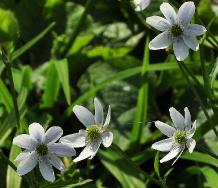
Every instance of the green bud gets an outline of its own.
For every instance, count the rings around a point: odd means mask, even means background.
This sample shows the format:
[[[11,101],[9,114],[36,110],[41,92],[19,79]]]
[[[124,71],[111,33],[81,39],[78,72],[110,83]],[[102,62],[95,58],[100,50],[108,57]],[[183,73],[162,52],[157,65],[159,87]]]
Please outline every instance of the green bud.
[[[18,23],[14,15],[11,11],[5,10],[0,8],[0,43],[3,43],[13,41],[17,38],[19,32],[19,28]]]

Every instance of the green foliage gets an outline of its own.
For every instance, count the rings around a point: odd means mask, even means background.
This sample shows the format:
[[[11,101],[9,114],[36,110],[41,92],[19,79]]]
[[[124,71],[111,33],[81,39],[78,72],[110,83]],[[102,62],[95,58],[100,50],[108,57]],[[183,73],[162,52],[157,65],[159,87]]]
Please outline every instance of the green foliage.
[[[158,34],[145,25],[146,17],[153,15],[161,15],[159,8],[161,3],[168,1],[160,0],[152,1],[151,5],[141,13],[135,13],[129,1],[106,0],[102,1],[92,0],[83,1],[57,0],[1,0],[0,5],[0,43],[7,42],[7,51],[12,62],[12,74],[14,82],[16,98],[20,114],[21,124],[20,129],[16,131],[16,116],[10,82],[4,63],[0,59],[0,150],[17,166],[14,160],[20,150],[11,143],[17,133],[28,133],[28,125],[34,122],[39,122],[46,128],[53,125],[58,125],[62,127],[65,135],[76,132],[83,127],[75,117],[72,110],[76,104],[86,106],[93,112],[93,98],[98,97],[103,104],[105,115],[109,104],[112,109],[112,117],[109,127],[114,136],[113,145],[109,148],[101,148],[94,159],[74,164],[71,157],[62,159],[68,170],[60,173],[55,169],[56,179],[54,183],[49,183],[42,179],[37,166],[34,172],[38,187],[66,187],[98,188],[109,187],[119,188],[172,187],[217,187],[217,171],[218,158],[211,156],[197,148],[190,154],[186,150],[172,168],[171,162],[163,164],[159,162],[166,153],[156,151],[150,148],[151,144],[165,137],[154,126],[153,121],[158,120],[171,124],[168,110],[172,105],[182,112],[184,107],[189,107],[192,115],[192,121],[197,120],[197,130],[194,137],[198,145],[205,147],[207,151],[218,155],[218,149],[217,138],[212,131],[210,124],[217,128],[218,120],[218,83],[217,79],[218,71],[218,58],[217,6],[214,1],[200,0],[197,9],[199,15],[192,21],[205,25],[208,30],[199,44],[205,48],[199,52],[190,51],[190,56],[185,60],[185,64],[193,73],[200,84],[196,84],[191,76],[184,77],[174,56],[169,50],[149,51],[148,43]],[[1,178],[0,182],[2,187],[15,188],[28,188],[29,175],[20,178],[7,161],[0,156]],[[186,77],[190,79],[209,115],[209,120],[204,114],[200,104],[190,85],[186,81]],[[168,0],[177,8],[180,6],[181,1]],[[205,69],[202,75],[202,58]]]
[[[0,43],[3,43],[13,41],[18,38],[19,28],[18,23],[14,15],[11,11],[5,10],[0,8]]]

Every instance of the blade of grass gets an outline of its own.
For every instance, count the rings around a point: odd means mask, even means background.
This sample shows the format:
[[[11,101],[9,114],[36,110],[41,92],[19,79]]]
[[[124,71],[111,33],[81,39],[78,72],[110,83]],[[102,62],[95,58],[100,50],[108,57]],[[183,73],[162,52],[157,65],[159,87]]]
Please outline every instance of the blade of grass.
[[[107,85],[115,80],[123,80],[141,73],[141,66],[133,68],[126,70],[125,70],[110,76],[110,77],[98,84],[99,85],[94,86],[89,90],[76,99],[64,112],[61,119],[64,120],[72,114],[72,109],[76,104],[80,104],[85,101],[92,96],[98,91],[107,86]],[[150,65],[148,67],[148,71],[165,71],[169,70],[178,69],[178,68],[177,64],[173,62],[174,63],[161,63]],[[189,63],[188,66],[193,67],[199,66],[201,64],[195,63]]]
[[[135,117],[131,133],[131,138],[130,142],[131,142],[130,146],[131,150],[130,152],[133,153],[140,149],[140,142],[141,138],[142,130],[146,123],[147,119],[148,99],[148,95],[149,85],[146,77],[147,77],[148,68],[149,64],[149,47],[148,49],[149,43],[149,34],[147,34],[146,40],[144,53],[143,64],[141,70],[141,85],[138,94],[137,104],[137,108]]]

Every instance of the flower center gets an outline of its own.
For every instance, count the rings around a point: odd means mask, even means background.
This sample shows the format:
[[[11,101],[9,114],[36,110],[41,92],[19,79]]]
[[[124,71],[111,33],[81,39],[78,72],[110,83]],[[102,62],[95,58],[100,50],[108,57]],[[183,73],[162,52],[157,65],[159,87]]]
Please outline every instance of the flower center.
[[[47,145],[43,144],[39,144],[36,148],[37,153],[42,156],[46,155],[48,153],[48,149]]]
[[[185,131],[176,131],[174,134],[174,139],[176,143],[181,144],[185,144],[187,140],[186,133]]]
[[[170,29],[171,34],[175,37],[176,37],[180,36],[183,32],[184,31],[182,27],[178,24],[174,24],[176,25],[173,25]]]
[[[93,141],[99,138],[100,136],[100,128],[96,125],[92,125],[86,129],[86,131],[88,138],[92,141]]]

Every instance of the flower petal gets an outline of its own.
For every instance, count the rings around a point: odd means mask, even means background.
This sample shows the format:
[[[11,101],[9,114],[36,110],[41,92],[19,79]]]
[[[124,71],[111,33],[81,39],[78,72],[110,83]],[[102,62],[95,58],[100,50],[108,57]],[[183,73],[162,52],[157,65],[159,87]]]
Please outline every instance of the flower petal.
[[[108,110],[108,111],[105,122],[103,126],[104,129],[106,130],[110,122],[111,116],[111,109],[110,104]]]
[[[183,61],[189,54],[189,48],[184,42],[182,38],[178,38],[174,40],[173,45],[173,49],[177,60],[179,61]]]
[[[179,154],[172,164],[173,166],[175,163],[179,158],[183,152],[185,148],[185,146],[183,146],[182,145],[181,150]]]
[[[142,11],[149,6],[150,2],[150,0],[134,0],[135,10],[136,11]]]
[[[57,126],[52,126],[54,127],[50,127],[46,132],[43,139],[44,139],[44,143],[53,143],[55,142],[62,136],[63,132],[62,128]]]
[[[179,154],[182,149],[181,147],[177,146],[178,147],[173,147],[169,153],[160,160],[160,163],[162,163],[170,160],[174,158]]]
[[[191,120],[191,115],[189,110],[186,106],[184,109],[185,115],[185,125],[189,131],[191,128],[192,123]]]
[[[181,7],[179,9],[178,14],[178,18],[181,23],[183,26],[187,26],[190,22],[192,18],[194,15],[195,11],[195,7],[194,2],[188,1],[190,2],[187,2],[183,3]]]
[[[96,141],[96,142],[89,143],[83,150],[78,157],[73,160],[75,163],[88,158],[91,159],[95,156],[99,148],[101,143],[100,141]]]
[[[188,135],[187,136],[188,138],[192,138],[195,132],[197,127],[197,124],[196,119],[193,124],[191,129],[187,132]]]
[[[18,175],[22,175],[20,176],[27,174],[29,172],[37,165],[38,159],[36,152],[32,152],[31,155],[27,156],[29,157],[25,159],[20,162],[17,168],[17,171]]]
[[[82,106],[76,105],[75,107],[74,105],[73,111],[81,123],[82,123],[87,127],[91,125],[94,125],[95,124],[95,120],[93,115],[89,110]]]
[[[173,107],[172,106],[169,110],[170,114],[170,116],[173,122],[177,129],[181,130],[185,130],[185,120],[183,116]]]
[[[171,36],[170,35],[168,31],[166,31],[158,35],[149,43],[149,47],[151,50],[155,50],[164,49],[168,47],[169,47],[172,42]]]
[[[73,147],[76,148],[80,147],[84,147],[86,144],[86,131],[84,130],[80,130],[79,133],[75,133],[73,134],[67,135],[61,138],[60,141],[61,143],[68,144]]]
[[[162,3],[160,7],[160,9],[163,14],[170,23],[173,24],[176,22],[177,16],[175,11],[173,7],[168,3]]]
[[[199,49],[199,44],[195,37],[190,35],[183,35],[183,39],[186,45],[193,50],[196,51]]]
[[[160,141],[156,142],[153,144],[152,144],[151,148],[156,150],[163,151],[170,151],[173,145],[173,139],[171,138],[167,138],[169,139],[164,139]]]
[[[21,162],[21,161],[26,159],[30,157],[34,152],[35,154],[35,151],[26,150],[22,152],[16,157],[15,161]]]
[[[95,114],[95,121],[98,125],[102,125],[104,120],[104,115],[102,106],[100,102],[96,97],[94,100]]]
[[[22,148],[29,149],[34,149],[37,143],[38,142],[29,135],[25,134],[22,134],[17,136],[13,139],[13,144],[14,144]]]
[[[111,132],[106,132],[108,131],[104,132],[101,134],[102,142],[102,144],[105,145],[103,146],[107,148],[108,147],[112,144],[113,140],[113,133]]]
[[[201,25],[196,24],[192,24],[190,25],[186,28],[185,33],[186,34],[194,36],[198,36],[202,35],[207,31],[205,27]]]
[[[51,164],[56,168],[61,171],[64,171],[66,169],[63,163],[57,156],[53,155],[49,155],[48,159]]]
[[[188,149],[190,153],[192,153],[196,145],[196,141],[193,139],[191,138],[187,140],[186,146]]]
[[[50,152],[56,154],[58,156],[62,157],[67,156],[72,157],[70,156],[75,156],[76,154],[76,152],[74,148],[69,145],[61,143],[51,143],[53,144],[48,144],[48,148]]]
[[[152,17],[148,17],[146,20],[146,23],[153,27],[154,28],[158,30],[163,32],[164,31],[168,30],[170,26],[170,23],[165,19],[159,16],[150,16]]]
[[[39,160],[39,168],[42,175],[44,179],[50,182],[54,182],[55,178],[54,172],[52,166],[49,161],[45,158],[40,157],[42,158]]]
[[[41,142],[44,134],[45,132],[43,127],[38,123],[33,123],[29,125],[29,131],[30,135],[34,138],[39,142]]]
[[[169,137],[172,137],[176,130],[174,127],[170,126],[169,125],[164,123],[160,121],[155,121],[155,126],[165,135]]]

